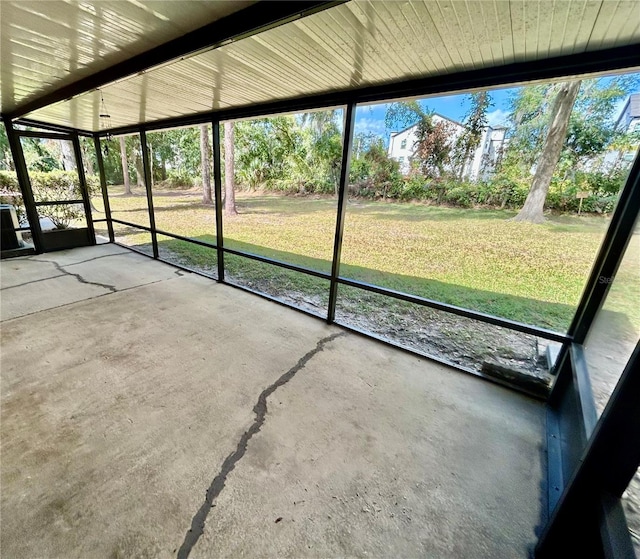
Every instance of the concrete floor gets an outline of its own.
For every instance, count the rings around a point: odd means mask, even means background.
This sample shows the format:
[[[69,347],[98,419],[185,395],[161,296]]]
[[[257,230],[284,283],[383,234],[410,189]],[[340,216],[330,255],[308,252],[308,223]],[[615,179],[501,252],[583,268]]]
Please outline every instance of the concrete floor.
[[[528,556],[544,511],[543,404],[502,388],[342,330],[247,293],[171,267],[111,245],[1,261],[1,549],[3,558],[301,557],[515,558]]]

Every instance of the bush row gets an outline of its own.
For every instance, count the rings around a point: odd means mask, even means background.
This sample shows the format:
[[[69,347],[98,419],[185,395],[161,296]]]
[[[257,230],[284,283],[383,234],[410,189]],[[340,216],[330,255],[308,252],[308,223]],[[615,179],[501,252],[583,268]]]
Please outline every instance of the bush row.
[[[54,192],[63,194],[72,193],[75,197],[80,195],[78,174],[74,171],[52,171],[48,172],[34,171],[29,171],[29,178],[34,195],[37,199],[38,194],[42,194]],[[15,172],[0,170],[0,190],[8,192],[20,192],[20,188]],[[95,175],[87,175],[86,179],[89,190],[92,195],[98,193],[100,189],[99,178]]]
[[[39,202],[49,202],[62,200],[81,199],[80,185],[77,173],[73,171],[55,171],[47,172],[29,171],[29,177],[35,200]],[[0,171],[0,203],[14,204],[19,222],[23,224],[27,222],[25,209],[20,188],[15,172],[5,171]],[[39,206],[38,211],[39,216],[49,218],[57,228],[64,228],[69,226],[73,220],[78,219],[85,213],[82,205],[52,205],[50,206]],[[97,194],[100,189],[99,178],[91,175],[86,177],[87,185],[91,195]]]
[[[351,196],[372,199],[389,199],[401,201],[423,201],[466,208],[477,206],[484,207],[518,209],[524,204],[531,182],[497,175],[490,180],[475,183],[450,179],[426,179],[419,175],[398,177],[391,173],[383,180],[357,179],[353,177],[348,189]],[[581,210],[585,212],[604,213],[612,211],[626,177],[626,172],[610,173],[578,172],[570,179],[554,179],[550,186],[545,205],[547,209],[565,212],[577,212],[581,204],[576,195],[580,192],[590,193],[582,202]],[[76,172],[54,171],[50,172],[30,172],[30,179],[36,200],[45,201],[69,198],[80,198],[79,184]],[[264,190],[288,194],[335,194],[335,184],[329,181],[317,182],[288,179],[284,180],[267,180],[263,186]],[[2,202],[16,205],[19,217],[24,215],[19,186],[14,172],[0,171],[0,198]],[[194,184],[189,177],[169,177],[161,183],[164,188],[179,188]],[[86,178],[91,194],[97,194],[100,188],[97,176],[90,175]],[[47,210],[41,208],[43,215]]]
[[[530,181],[519,181],[498,175],[487,181],[477,182],[460,181],[449,179],[426,179],[421,176],[415,175],[398,180],[374,184],[373,181],[365,181],[352,182],[349,186],[350,195],[370,199],[390,199],[402,201],[424,201],[466,208],[477,206],[483,207],[519,209],[525,202],[530,186]],[[565,212],[577,212],[580,206],[579,192],[587,192],[588,196],[582,200],[581,212],[605,213],[612,211],[627,174],[621,173],[611,175],[600,173],[576,173],[574,177],[565,180],[555,179],[551,183],[545,205],[547,209]]]
[[[525,202],[532,179],[514,179],[505,175],[497,174],[489,180],[477,182],[459,181],[451,178],[437,179],[427,179],[417,174],[406,177],[387,169],[378,170],[373,177],[359,172],[357,165],[350,175],[349,194],[355,197],[370,199],[388,199],[400,201],[422,201],[465,208],[476,207],[519,209]],[[564,212],[577,212],[579,208],[584,212],[605,213],[612,211],[626,177],[626,172],[609,173],[589,172],[576,172],[570,179],[554,179],[550,186],[545,205],[547,209]],[[282,180],[267,180],[262,186],[263,190],[288,194],[335,194],[335,184],[286,179]],[[579,192],[587,192],[588,196],[581,201],[577,196]]]

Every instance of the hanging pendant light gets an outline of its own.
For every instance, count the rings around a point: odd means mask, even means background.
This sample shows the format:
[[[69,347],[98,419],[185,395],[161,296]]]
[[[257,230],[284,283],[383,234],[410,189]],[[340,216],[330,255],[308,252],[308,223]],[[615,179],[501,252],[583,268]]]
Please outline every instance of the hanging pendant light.
[[[111,116],[107,110],[102,92],[100,90],[101,98],[101,103],[99,116],[100,122],[100,129],[107,130],[111,129]],[[109,152],[107,143],[105,142],[103,151],[105,156],[107,156]],[[107,132],[106,138],[107,142],[111,140],[111,134]]]

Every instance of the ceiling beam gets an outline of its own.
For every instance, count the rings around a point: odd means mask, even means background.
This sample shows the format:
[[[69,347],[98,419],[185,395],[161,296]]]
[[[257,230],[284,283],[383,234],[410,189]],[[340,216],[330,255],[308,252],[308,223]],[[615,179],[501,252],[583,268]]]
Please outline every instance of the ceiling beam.
[[[89,131],[61,125],[44,122],[32,119],[21,118],[14,121],[14,124],[50,131],[70,134],[75,132],[82,136],[93,137],[94,133]]]
[[[53,91],[22,103],[13,110],[2,115],[12,120],[52,104],[63,101],[113,82],[144,71],[158,65],[205,50],[219,47],[230,43],[343,3],[348,0],[326,1],[262,1],[204,26],[140,54]]]

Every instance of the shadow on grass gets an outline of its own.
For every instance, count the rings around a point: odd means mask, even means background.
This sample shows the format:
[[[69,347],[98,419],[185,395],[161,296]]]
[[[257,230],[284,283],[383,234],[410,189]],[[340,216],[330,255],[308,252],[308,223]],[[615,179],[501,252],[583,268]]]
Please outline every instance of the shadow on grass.
[[[569,305],[546,302],[535,299],[466,287],[418,277],[386,273],[371,269],[343,264],[341,268],[341,276],[417,296],[561,332],[566,331],[576,309]],[[326,306],[329,284],[328,280],[289,270],[235,255],[225,254],[225,269],[227,273],[249,284],[253,289],[266,291],[271,295],[275,296],[298,292],[322,301]],[[331,261],[318,259],[227,239],[224,244],[228,248],[261,256],[329,274]],[[215,249],[173,239],[159,242],[159,246],[171,251],[179,256],[185,264],[198,269],[211,266],[216,256]],[[196,239],[214,244],[216,236],[204,235]]]
[[[468,209],[415,203],[384,203],[377,201],[366,201],[350,200],[347,211],[353,214],[365,214],[373,219],[411,222],[464,220],[485,221],[497,220],[506,221],[514,217],[518,212],[510,209],[480,209],[472,208]],[[588,231],[604,233],[609,222],[608,217],[589,215],[580,216],[568,214],[548,214],[544,225],[557,233],[583,233]]]
[[[432,205],[421,203],[385,202],[373,200],[351,198],[347,204],[347,223],[350,216],[362,216],[372,220],[414,223],[426,222],[479,221],[485,222],[494,221],[504,222],[515,216],[517,211],[508,209],[469,209]],[[337,211],[337,199],[328,195],[316,196],[252,195],[244,196],[239,192],[236,204],[240,215],[307,216],[320,213]],[[604,233],[609,220],[601,216],[581,216],[565,214],[548,214],[545,226],[553,232],[567,234],[581,234],[587,232]],[[189,193],[163,192],[158,194],[157,203],[154,209],[156,213],[179,211],[211,212],[215,206],[202,204],[200,193]],[[134,214],[140,212],[147,213],[146,207],[113,210],[113,213]],[[120,194],[109,194],[117,198],[127,198]],[[134,198],[143,198],[143,194],[133,194]]]
[[[388,220],[413,222],[428,221],[449,221],[453,219],[483,220],[508,220],[517,214],[513,210],[481,210],[454,208],[413,203],[383,203],[375,201],[366,201],[350,200],[347,207],[347,211],[354,214],[362,213],[379,220]]]
[[[158,205],[154,204],[154,213],[172,211],[194,210],[197,211],[206,211],[215,213],[215,206],[212,204],[204,204],[201,199],[197,202],[191,201],[179,201],[168,204],[162,199],[163,205]]]
[[[350,198],[347,203],[347,211],[356,214],[363,213],[376,219],[387,220],[421,221],[428,220],[449,220],[453,218],[490,220],[495,219],[507,219],[514,216],[517,212],[508,210],[484,210],[480,211],[445,207],[414,203],[384,202],[375,200]],[[240,197],[236,199],[239,212],[247,214],[310,214],[330,210],[337,211],[337,198],[327,195],[317,196],[291,196],[281,195]]]
[[[298,215],[312,214],[329,210],[337,211],[337,198],[326,196],[308,196],[302,197],[278,195],[268,196],[250,196],[244,197],[240,195],[236,199],[236,206],[240,214],[275,214]]]
[[[146,207],[142,208],[115,209],[111,209],[111,215],[113,219],[118,219],[118,215],[123,214],[130,214],[134,217],[129,219],[124,219],[124,221],[130,221],[138,225],[141,223],[134,222],[134,218],[142,215],[145,221],[144,225],[149,227],[149,215],[148,211]]]
[[[127,237],[131,235],[147,235],[150,237],[151,233],[143,229],[135,224],[131,225],[125,225],[117,223],[113,223],[115,234],[123,237]]]

